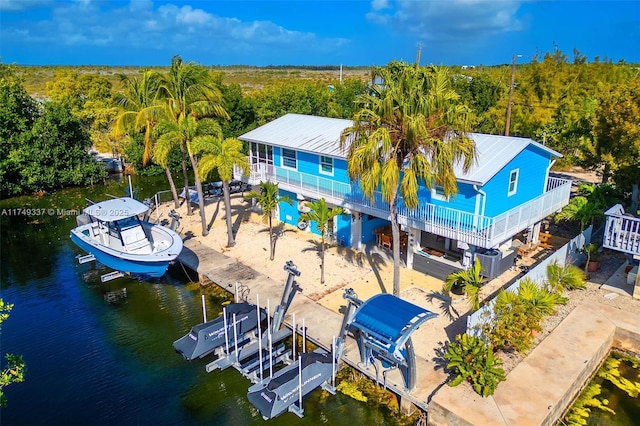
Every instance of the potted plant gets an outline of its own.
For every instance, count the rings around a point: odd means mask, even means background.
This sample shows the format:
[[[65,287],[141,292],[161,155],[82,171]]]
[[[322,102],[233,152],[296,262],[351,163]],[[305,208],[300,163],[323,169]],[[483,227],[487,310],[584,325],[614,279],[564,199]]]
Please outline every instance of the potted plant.
[[[596,272],[599,266],[599,251],[598,253],[599,246],[594,243],[589,243],[581,250],[587,257],[585,265],[585,272]]]
[[[479,309],[480,305],[480,289],[484,283],[484,278],[482,275],[482,267],[479,260],[476,258],[474,265],[467,269],[454,272],[448,275],[443,286],[445,291],[460,295],[461,294],[465,294],[473,311]]]

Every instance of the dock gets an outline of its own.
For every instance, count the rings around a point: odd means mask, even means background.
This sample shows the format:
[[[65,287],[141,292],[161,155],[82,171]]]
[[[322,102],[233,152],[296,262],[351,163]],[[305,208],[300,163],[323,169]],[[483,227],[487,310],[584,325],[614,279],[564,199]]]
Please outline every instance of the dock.
[[[195,239],[186,239],[184,243],[184,249],[178,260],[185,266],[198,273],[199,278],[213,282],[239,299],[256,305],[259,300],[260,308],[269,309],[269,315],[273,315],[282,293],[283,281],[276,281],[247,266],[208,247]],[[360,355],[355,339],[347,338],[342,359],[347,364],[384,386],[398,396],[402,411],[408,414],[414,411],[416,406],[425,412],[433,392],[445,383],[447,377],[433,362],[416,355],[417,386],[411,393],[405,392],[403,378],[398,370],[391,371],[384,377],[376,371],[373,366],[365,367],[360,364]],[[292,315],[294,313],[298,330],[304,318],[307,339],[323,349],[330,351],[334,339],[340,331],[344,316],[319,304],[301,292],[297,292],[289,308],[289,313],[284,319],[283,324],[289,328],[293,327]]]

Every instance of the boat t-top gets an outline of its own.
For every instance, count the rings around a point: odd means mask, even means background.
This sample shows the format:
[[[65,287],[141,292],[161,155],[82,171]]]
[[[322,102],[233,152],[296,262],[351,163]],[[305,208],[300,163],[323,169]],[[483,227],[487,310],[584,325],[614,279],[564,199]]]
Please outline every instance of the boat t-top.
[[[130,197],[122,197],[95,203],[84,209],[84,213],[77,217],[77,227],[71,230],[71,240],[77,245],[102,264],[117,271],[154,277],[160,277],[165,273],[169,264],[182,252],[183,244],[181,237],[170,229],[158,224],[153,224],[140,219],[140,215],[144,214],[150,207]]]

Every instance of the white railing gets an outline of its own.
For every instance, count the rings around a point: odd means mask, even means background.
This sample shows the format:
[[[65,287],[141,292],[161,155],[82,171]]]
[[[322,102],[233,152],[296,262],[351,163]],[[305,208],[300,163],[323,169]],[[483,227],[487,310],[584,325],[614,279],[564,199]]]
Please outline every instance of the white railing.
[[[494,247],[510,237],[559,210],[568,203],[572,181],[558,178],[550,178],[545,193],[515,208],[495,217],[488,217],[427,203],[419,206],[415,209],[409,209],[404,206],[402,198],[398,203],[398,222],[403,225],[478,246],[488,248]],[[389,207],[379,192],[375,192],[373,201],[365,197],[358,185],[343,183],[320,177],[269,165],[252,165],[251,179],[270,180],[278,183],[281,189],[298,193],[307,197],[319,199],[323,197],[330,203],[381,217],[389,217]]]
[[[617,204],[605,212],[606,218],[606,224],[603,239],[603,247],[631,254],[640,254],[640,219],[632,216],[628,216],[621,205]]]

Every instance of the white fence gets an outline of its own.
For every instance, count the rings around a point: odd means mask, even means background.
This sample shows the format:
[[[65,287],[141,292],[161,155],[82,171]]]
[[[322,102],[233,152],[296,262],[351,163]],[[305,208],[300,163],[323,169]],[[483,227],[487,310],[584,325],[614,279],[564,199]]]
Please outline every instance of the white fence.
[[[585,256],[580,251],[583,247],[591,241],[592,231],[592,225],[584,231],[534,267],[507,288],[506,291],[511,291],[515,292],[518,290],[521,280],[527,278],[536,283],[541,284],[547,281],[547,267],[555,261],[562,266],[569,264],[579,264],[583,261]],[[483,326],[493,320],[493,309],[495,302],[495,298],[488,302],[478,310],[470,314],[467,320],[467,334],[479,337],[482,335]]]

